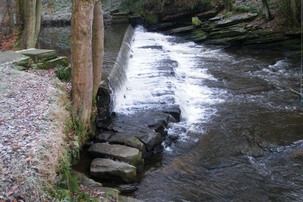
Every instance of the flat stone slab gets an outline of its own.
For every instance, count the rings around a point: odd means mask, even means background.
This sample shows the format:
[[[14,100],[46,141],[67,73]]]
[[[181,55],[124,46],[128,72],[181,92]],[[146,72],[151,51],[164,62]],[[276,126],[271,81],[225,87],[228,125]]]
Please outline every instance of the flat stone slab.
[[[17,53],[20,53],[31,58],[32,59],[34,63],[38,63],[46,61],[57,57],[57,54],[55,50],[41,49],[27,49],[23,50],[17,51]]]
[[[108,179],[112,180],[110,179],[116,180],[114,179],[119,179],[127,183],[134,182],[136,177],[136,167],[124,162],[116,161],[109,159],[97,158],[92,161],[90,169],[90,174],[95,177],[97,178]]]
[[[256,17],[257,17],[258,14],[254,13],[242,13],[244,14],[240,14],[232,16],[228,18],[222,19],[216,22],[216,26],[219,27],[224,27],[229,26],[243,22],[251,21],[252,20]]]
[[[122,145],[109,144],[105,143],[96,143],[91,146],[88,150],[89,153],[93,156],[98,158],[99,157],[104,157],[116,159],[130,164],[135,166],[139,166],[143,163],[142,154],[138,149]]]
[[[135,137],[129,136],[122,134],[117,134],[112,136],[108,139],[108,141],[109,143],[114,144],[123,144],[128,146],[131,147],[135,148],[141,151],[142,153],[145,152],[145,146],[139,139]]]

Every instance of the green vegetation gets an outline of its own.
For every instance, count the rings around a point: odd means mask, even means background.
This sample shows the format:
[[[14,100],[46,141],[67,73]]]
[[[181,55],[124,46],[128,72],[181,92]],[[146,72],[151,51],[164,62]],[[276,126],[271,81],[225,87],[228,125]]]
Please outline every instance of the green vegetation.
[[[278,6],[279,12],[288,20],[286,21],[292,22],[293,25],[295,25],[299,26],[300,23],[299,23],[302,13],[301,9],[302,5],[301,4],[301,0],[288,1],[284,0],[278,0]],[[291,4],[291,2],[294,2],[294,4]]]
[[[57,175],[56,183],[56,187],[50,191],[50,195],[58,201],[65,202],[76,202],[80,201],[95,202],[99,201],[84,191],[80,189],[77,178],[72,174],[71,169],[72,165],[78,162],[80,157],[79,153],[81,145],[89,138],[89,133],[81,123],[76,117],[74,112],[71,107],[68,107],[68,111],[70,112],[70,119],[66,122],[65,127],[66,138],[67,138],[65,142],[68,143],[64,146],[67,148],[65,152],[60,161],[59,171]]]
[[[261,5],[262,4],[257,5],[259,4],[255,4],[244,2],[234,7],[234,11],[238,13],[243,13],[250,12],[257,13],[261,13],[262,10]]]
[[[210,6],[211,2],[210,0],[177,0],[173,2],[168,0],[122,0],[121,5],[122,9],[127,10],[133,12],[142,14],[146,12],[151,13],[157,13],[165,11],[165,9],[169,9],[172,7],[176,7],[180,10],[193,10],[202,9],[206,8]]]
[[[57,66],[56,72],[55,70],[56,75],[61,81],[70,82],[71,80],[71,67],[69,66],[59,66],[58,68]]]

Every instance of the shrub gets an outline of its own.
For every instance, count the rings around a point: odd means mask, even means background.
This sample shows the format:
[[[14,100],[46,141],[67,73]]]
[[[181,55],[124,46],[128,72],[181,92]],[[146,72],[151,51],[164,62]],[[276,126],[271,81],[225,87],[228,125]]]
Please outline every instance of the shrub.
[[[70,82],[71,80],[71,69],[68,65],[68,67],[63,66],[59,66],[56,71],[56,76],[62,81]]]

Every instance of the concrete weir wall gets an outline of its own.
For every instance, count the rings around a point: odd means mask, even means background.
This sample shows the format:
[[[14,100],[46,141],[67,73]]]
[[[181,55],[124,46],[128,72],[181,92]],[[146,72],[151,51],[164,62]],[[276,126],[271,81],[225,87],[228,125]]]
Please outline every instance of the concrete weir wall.
[[[134,34],[134,30],[132,26],[129,26],[126,31],[124,38],[122,42],[121,47],[112,70],[108,78],[109,85],[113,92],[115,92],[120,89],[123,84],[124,84],[126,77],[126,70],[128,65],[128,61],[130,56],[131,46],[131,42]]]
[[[126,79],[126,72],[130,55],[131,49],[131,43],[134,33],[134,28],[130,25],[127,29],[122,42],[121,47],[115,62],[111,71],[106,81],[102,81],[99,88],[96,99],[97,108],[98,112],[96,120],[98,128],[106,128],[109,123],[110,125],[111,119],[112,111],[114,104],[114,98],[115,92],[119,91],[122,85],[123,86]]]

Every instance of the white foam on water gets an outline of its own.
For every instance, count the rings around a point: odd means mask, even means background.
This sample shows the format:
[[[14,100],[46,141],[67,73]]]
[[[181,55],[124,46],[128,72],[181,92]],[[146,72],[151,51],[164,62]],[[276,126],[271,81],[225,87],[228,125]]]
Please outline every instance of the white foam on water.
[[[128,68],[126,72],[127,80],[124,87],[116,94],[116,104],[113,110],[117,113],[121,113],[128,114],[147,109],[156,109],[161,106],[176,104],[180,106],[182,114],[182,119],[181,124],[175,124],[175,127],[184,127],[188,130],[180,134],[180,140],[185,141],[190,137],[187,137],[188,132],[201,132],[200,124],[210,119],[216,112],[212,105],[224,101],[217,96],[223,93],[216,89],[212,89],[202,84],[205,80],[216,80],[213,76],[207,72],[207,67],[203,66],[203,58],[208,57],[215,57],[212,55],[220,55],[219,50],[211,50],[191,42],[175,42],[174,37],[160,34],[147,32],[141,27],[136,29],[131,46],[132,56],[129,60]],[[178,65],[165,64],[159,68],[160,63],[165,60],[174,61]],[[174,74],[169,74],[172,69]]]

